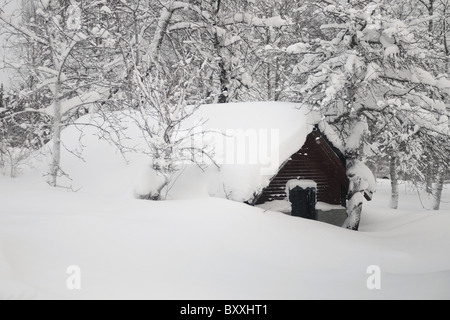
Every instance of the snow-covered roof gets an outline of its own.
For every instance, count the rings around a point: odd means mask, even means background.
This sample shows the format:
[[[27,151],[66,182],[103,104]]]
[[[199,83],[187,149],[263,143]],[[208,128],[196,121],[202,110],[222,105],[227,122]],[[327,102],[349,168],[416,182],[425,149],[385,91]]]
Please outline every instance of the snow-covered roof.
[[[335,132],[321,117],[319,113],[311,111],[309,107],[294,103],[280,102],[249,102],[245,103],[217,104],[203,105],[193,117],[193,121],[206,120],[202,127],[207,130],[217,130],[225,134],[231,138],[238,139],[245,135],[256,134],[260,143],[270,142],[271,135],[278,140],[279,157],[278,162],[281,164],[304,145],[307,135],[312,132],[315,126],[318,125],[320,130],[334,146],[342,152],[344,149],[342,143]],[[193,124],[191,119],[189,124]]]
[[[316,182],[312,180],[304,179],[301,180],[297,179],[292,179],[287,182],[285,192],[287,194],[289,194],[289,191],[295,189],[293,188],[299,187],[304,189],[311,188],[317,189],[317,182]]]
[[[304,145],[307,137],[317,124],[320,130],[334,146],[342,151],[342,144],[333,129],[321,119],[319,114],[300,104],[280,102],[252,102],[248,103],[216,104],[202,106],[191,120],[190,124],[204,120],[203,129],[220,133],[210,135],[211,142],[215,147],[215,154],[220,166],[220,170],[212,167],[208,168],[208,189],[210,195],[230,198],[237,201],[248,201],[257,193],[268,186],[272,177],[277,174],[280,167],[285,162]],[[186,171],[179,179],[183,180],[188,177],[198,180],[198,173],[190,175]]]

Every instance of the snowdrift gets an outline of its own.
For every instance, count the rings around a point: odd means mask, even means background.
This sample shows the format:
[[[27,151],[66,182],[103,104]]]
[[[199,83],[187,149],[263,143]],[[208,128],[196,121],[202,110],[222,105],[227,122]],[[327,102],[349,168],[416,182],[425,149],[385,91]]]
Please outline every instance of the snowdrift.
[[[270,212],[227,200],[211,198],[157,202],[137,200],[127,197],[100,196],[81,192],[75,193],[46,187],[26,177],[16,180],[0,178],[0,192],[2,199],[0,210],[0,299],[292,299],[450,299],[450,236],[447,229],[450,224],[450,210],[437,214],[415,211],[396,211],[370,206],[365,210],[360,233],[353,232],[321,223]],[[70,276],[67,272],[69,266],[78,266],[81,271],[81,290],[68,290],[66,283]],[[370,276],[366,271],[373,265],[380,267],[381,290],[369,290],[367,283]]]

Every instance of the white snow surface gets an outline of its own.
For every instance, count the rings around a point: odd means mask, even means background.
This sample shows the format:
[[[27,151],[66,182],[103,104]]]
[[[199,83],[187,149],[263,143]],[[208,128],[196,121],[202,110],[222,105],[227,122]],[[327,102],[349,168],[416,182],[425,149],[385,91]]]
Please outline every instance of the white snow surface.
[[[291,203],[286,199],[282,200],[276,200],[264,203],[265,204],[257,205],[257,207],[267,211],[281,212],[287,214],[291,214],[292,208]],[[338,210],[345,210],[345,207],[344,207],[340,205],[334,205],[323,202],[317,202],[315,206],[317,210],[325,211]]]
[[[422,211],[414,190],[401,194],[400,211],[388,210],[388,181],[379,182],[382,197],[364,206],[360,232],[353,232],[321,223],[263,210],[223,199],[209,198],[160,202],[137,200],[125,194],[120,196],[112,194],[99,195],[83,191],[76,193],[50,188],[30,173],[14,180],[0,176],[0,299],[283,299],[450,299],[450,236],[448,229],[450,222],[449,189],[445,191],[443,210],[439,212]],[[81,268],[81,290],[67,290],[66,283],[68,278],[67,267],[76,265]],[[373,265],[381,267],[381,290],[369,290],[366,285],[369,275],[366,270]],[[95,181],[95,171],[90,173],[91,179]],[[107,188],[107,180],[100,184]]]
[[[345,207],[344,207],[340,205],[336,205],[330,204],[323,202],[317,202],[316,207],[317,210],[325,211],[340,210],[345,210]]]
[[[73,192],[63,189],[51,189],[41,176],[47,168],[44,162],[34,162],[34,169],[24,169],[22,177],[11,179],[0,175],[0,299],[331,299],[450,299],[450,232],[450,185],[444,190],[442,210],[438,212],[422,210],[421,203],[427,203],[426,195],[419,200],[416,190],[406,184],[400,188],[399,211],[389,209],[389,180],[377,181],[377,191],[372,202],[364,204],[360,232],[354,232],[322,223],[289,216],[214,197],[216,193],[222,197],[227,187],[214,180],[218,177],[228,181],[242,181],[244,185],[251,185],[254,175],[245,164],[231,176],[227,170],[204,175],[200,169],[191,166],[183,171],[186,177],[172,188],[170,201],[156,202],[135,199],[133,191],[143,171],[150,163],[146,155],[129,153],[126,161],[114,147],[99,138],[94,127],[71,127],[63,131],[62,139],[66,148],[73,151],[80,148],[78,144],[80,137],[85,147],[82,161],[64,149],[62,153],[62,166],[72,179]],[[210,106],[210,112],[234,122],[237,128],[249,128],[250,124],[241,115],[246,112],[236,104],[226,111]],[[81,268],[81,290],[67,290],[68,267],[76,265]],[[381,267],[381,290],[367,289],[368,268],[373,265]],[[293,124],[304,118],[297,109],[291,112],[286,104],[286,110]],[[280,139],[291,134],[298,138],[295,130],[281,130]],[[253,114],[262,115],[266,107],[253,106]],[[219,117],[209,121],[211,128],[220,126]],[[129,143],[140,143],[137,139]]]

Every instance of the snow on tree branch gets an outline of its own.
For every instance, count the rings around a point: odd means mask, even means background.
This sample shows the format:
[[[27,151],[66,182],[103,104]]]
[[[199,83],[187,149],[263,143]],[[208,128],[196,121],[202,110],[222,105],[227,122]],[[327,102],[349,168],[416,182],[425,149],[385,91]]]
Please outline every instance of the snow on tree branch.
[[[12,22],[12,18],[5,13],[1,7],[0,10],[0,19],[8,25],[10,26],[14,29],[25,35],[32,40],[38,43],[42,44],[46,44],[49,42],[43,38],[36,35],[35,33],[28,29],[13,21]]]

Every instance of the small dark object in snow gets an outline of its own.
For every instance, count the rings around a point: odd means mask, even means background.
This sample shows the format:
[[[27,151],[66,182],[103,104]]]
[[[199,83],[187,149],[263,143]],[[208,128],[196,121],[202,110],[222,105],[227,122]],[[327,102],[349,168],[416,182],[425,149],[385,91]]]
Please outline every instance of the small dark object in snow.
[[[298,186],[290,190],[289,195],[289,200],[292,205],[292,216],[296,216],[312,220],[317,220],[317,216],[315,207],[316,205],[316,189],[312,188],[308,188],[304,189]]]

